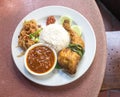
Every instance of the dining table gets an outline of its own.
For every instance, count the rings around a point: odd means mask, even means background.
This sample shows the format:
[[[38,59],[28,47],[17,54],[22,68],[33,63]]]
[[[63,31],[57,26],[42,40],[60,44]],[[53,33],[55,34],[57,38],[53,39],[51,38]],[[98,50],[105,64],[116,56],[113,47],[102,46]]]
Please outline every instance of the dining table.
[[[106,41],[106,37],[104,25],[100,11],[97,5],[95,0],[0,0],[0,42],[0,93],[0,97],[98,97],[102,84],[104,76],[106,66],[107,52]],[[11,48],[12,38],[15,30],[18,24],[27,14],[36,9],[41,8],[46,6],[61,6],[68,7],[77,11],[83,15],[89,22],[93,28],[96,39],[96,50],[94,59],[91,64],[90,68],[79,78],[72,82],[71,83],[59,86],[46,86],[38,84],[35,83],[26,78],[19,70],[16,66],[12,56],[12,52]]]

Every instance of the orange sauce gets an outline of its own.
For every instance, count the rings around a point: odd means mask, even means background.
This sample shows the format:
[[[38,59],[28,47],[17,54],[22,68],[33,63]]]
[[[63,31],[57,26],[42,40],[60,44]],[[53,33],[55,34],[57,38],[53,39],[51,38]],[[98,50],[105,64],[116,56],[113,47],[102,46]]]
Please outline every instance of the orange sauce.
[[[28,52],[27,58],[27,62],[28,68],[32,71],[36,73],[44,73],[50,70],[54,64],[55,60],[55,57],[53,51],[49,48],[45,46],[39,46],[35,47]]]

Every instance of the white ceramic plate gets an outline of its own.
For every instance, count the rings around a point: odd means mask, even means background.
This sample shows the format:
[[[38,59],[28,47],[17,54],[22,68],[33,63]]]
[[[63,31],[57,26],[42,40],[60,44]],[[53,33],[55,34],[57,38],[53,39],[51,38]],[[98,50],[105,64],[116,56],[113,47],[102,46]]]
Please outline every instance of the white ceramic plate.
[[[88,70],[91,65],[95,55],[96,49],[96,40],[94,32],[92,27],[85,17],[78,12],[72,9],[66,7],[60,6],[49,6],[41,8],[40,8],[34,11],[33,11],[23,18],[20,22],[16,28],[16,29],[13,35],[11,47],[12,47],[12,55],[15,63],[20,72],[27,78],[32,81],[38,84],[48,86],[59,86],[67,84],[72,82],[79,78]],[[74,23],[80,26],[81,26],[82,30],[82,35],[85,42],[85,51],[84,55],[82,59],[78,65],[77,71],[75,75],[71,76],[65,73],[61,70],[56,70],[56,69],[50,74],[46,76],[42,77],[37,77],[30,74],[28,72],[25,68],[24,63],[24,56],[20,57],[16,57],[23,51],[21,49],[17,47],[18,43],[18,36],[25,20],[36,19],[38,23],[42,24],[40,25],[45,25],[46,17],[53,15],[57,18],[58,18],[62,15],[68,15],[72,18]]]

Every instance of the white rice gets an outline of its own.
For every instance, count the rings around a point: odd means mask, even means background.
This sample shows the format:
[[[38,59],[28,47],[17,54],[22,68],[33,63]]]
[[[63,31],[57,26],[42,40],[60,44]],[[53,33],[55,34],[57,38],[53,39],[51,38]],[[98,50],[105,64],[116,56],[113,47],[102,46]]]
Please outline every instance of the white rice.
[[[65,48],[69,45],[70,41],[70,37],[68,32],[61,26],[63,25],[55,24],[51,24],[43,28],[42,32],[40,34],[40,42],[43,43],[49,44],[51,46],[57,51],[55,52],[58,52],[64,48]]]

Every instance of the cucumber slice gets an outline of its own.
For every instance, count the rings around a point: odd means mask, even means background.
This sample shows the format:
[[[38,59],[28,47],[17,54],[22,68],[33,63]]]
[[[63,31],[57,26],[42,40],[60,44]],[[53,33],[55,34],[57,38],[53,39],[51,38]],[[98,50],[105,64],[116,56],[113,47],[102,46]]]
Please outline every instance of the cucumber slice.
[[[62,16],[60,18],[60,24],[63,24],[64,20],[66,20],[66,19],[70,21],[70,26],[72,23],[72,18],[70,16],[66,15]]]
[[[80,26],[76,25],[72,25],[74,26],[71,26],[71,29],[74,31],[80,36],[82,35],[82,31]]]

